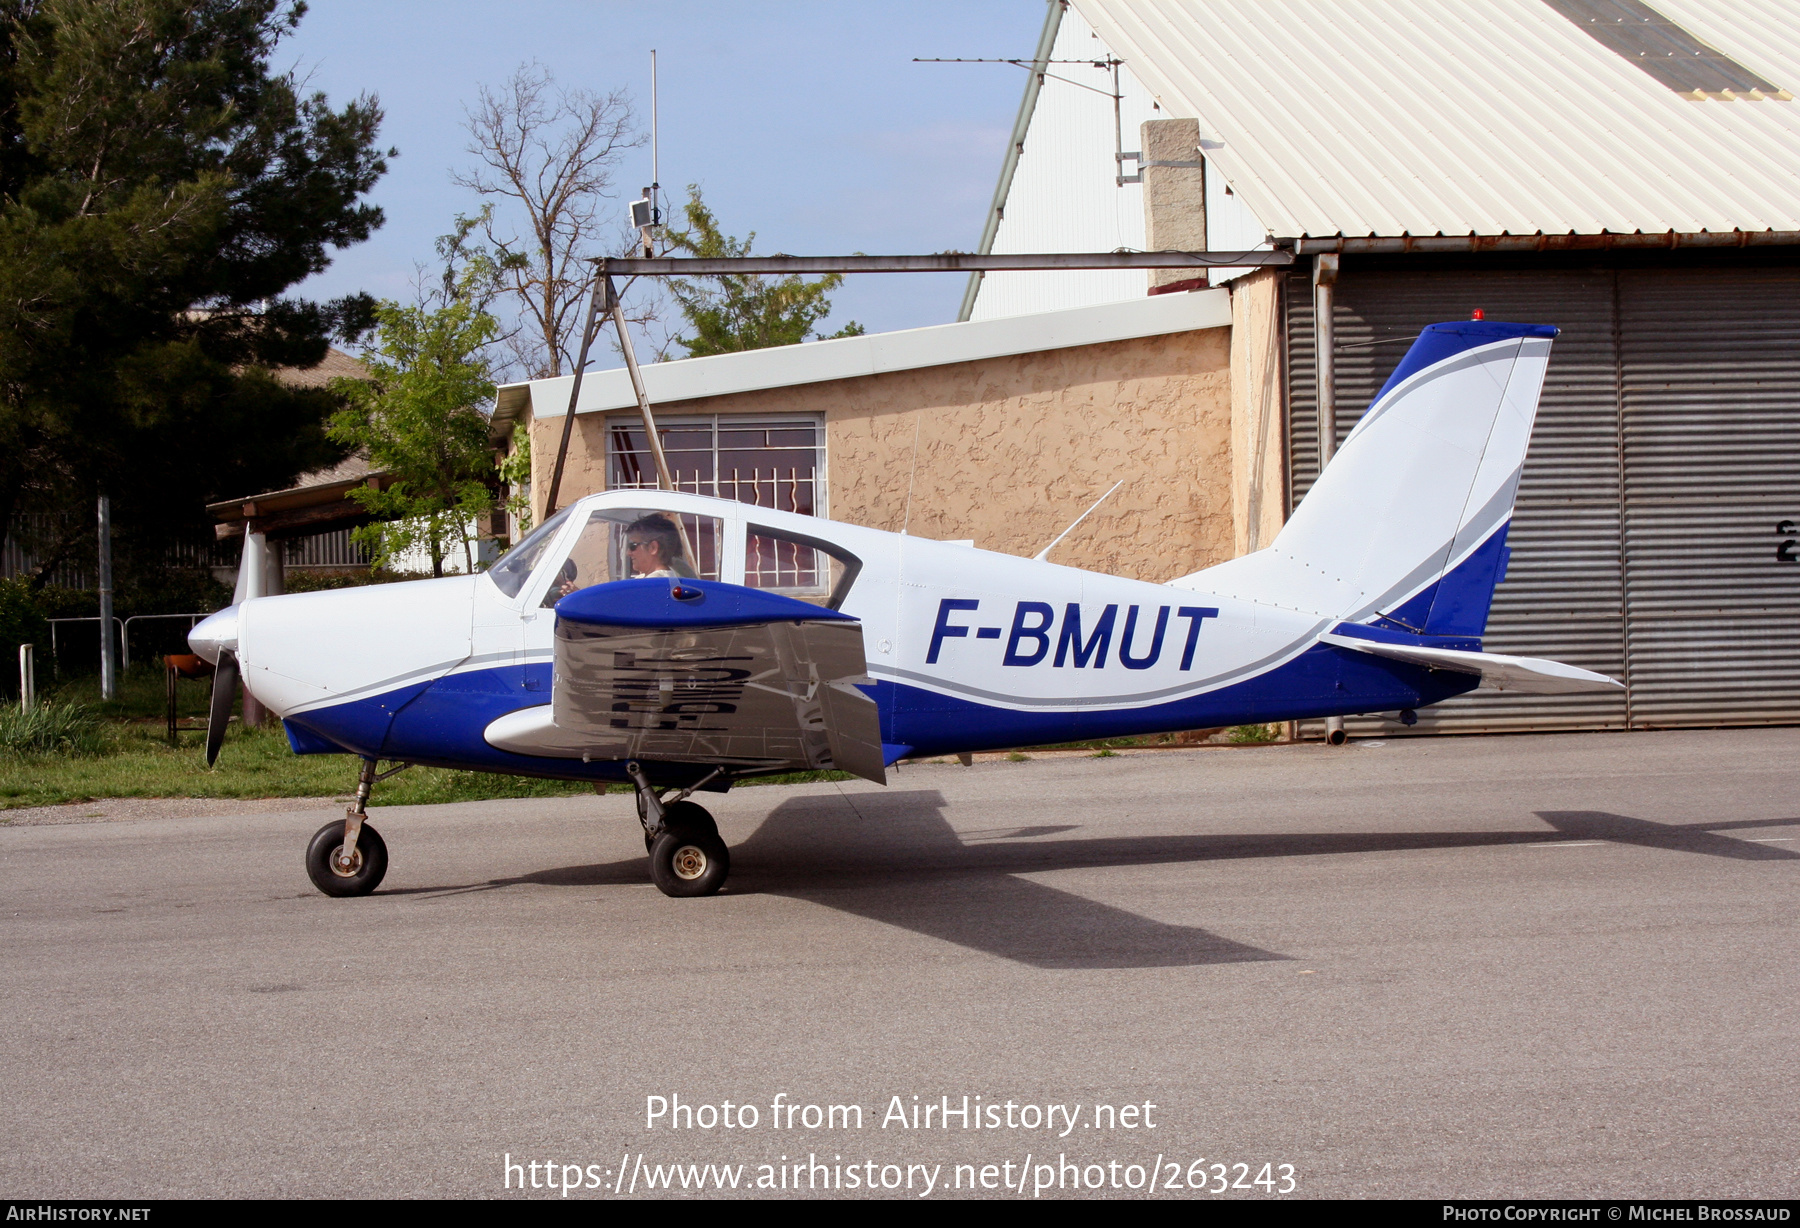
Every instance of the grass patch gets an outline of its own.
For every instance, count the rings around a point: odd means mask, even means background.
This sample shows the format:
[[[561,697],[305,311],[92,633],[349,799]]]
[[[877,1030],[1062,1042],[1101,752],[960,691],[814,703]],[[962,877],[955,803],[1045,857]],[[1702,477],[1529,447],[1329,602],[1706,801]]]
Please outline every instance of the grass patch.
[[[752,778],[738,782],[733,787],[738,788],[760,785],[791,784],[846,781],[859,778],[848,772],[828,769],[818,769],[776,774]]]
[[[347,799],[354,790],[358,761],[350,755],[296,756],[280,730],[230,728],[215,769],[205,767],[200,733],[184,734],[178,748],[169,747],[159,725],[114,724],[107,731],[111,753],[85,757],[57,755],[8,756],[0,759],[0,809],[122,797],[180,797],[230,799],[328,796]],[[375,788],[372,806],[440,803],[498,798],[566,796],[592,792],[588,784],[416,767]]]
[[[108,739],[99,721],[82,706],[70,703],[40,704],[29,711],[12,704],[0,709],[0,753],[14,758],[52,756],[93,756],[108,749]]]
[[[1008,753],[1006,757],[1008,761],[1017,763],[1030,761],[1030,756],[1018,751],[1013,751]]]
[[[332,797],[348,800],[355,788],[358,760],[350,755],[294,755],[281,730],[230,727],[215,768],[206,768],[200,731],[182,733],[180,747],[170,748],[160,722],[101,722],[85,717],[99,743],[96,753],[0,753],[0,810],[122,797],[183,797],[217,799]],[[435,804],[493,799],[593,795],[593,784],[416,766],[375,787],[370,806]],[[855,778],[842,771],[816,770],[766,776],[740,782],[736,787],[850,780]],[[10,716],[0,713],[0,734],[20,716],[15,706]],[[614,784],[610,790],[629,794],[630,785]]]
[[[1228,738],[1229,742],[1240,745],[1253,744],[1261,744],[1275,741],[1280,736],[1279,726],[1267,724],[1250,724],[1237,726],[1231,729]]]
[[[79,704],[101,720],[161,720],[167,715],[164,668],[161,657],[150,660],[135,660],[130,671],[122,671],[116,680],[114,700],[101,701],[98,675],[64,677],[45,686],[44,671],[40,665],[39,682],[39,699],[46,704]],[[210,702],[210,681],[182,679],[177,682],[177,718],[205,718]]]
[[[1110,749],[1102,749],[1088,757],[1097,758],[1103,758],[1118,757],[1117,752]]]

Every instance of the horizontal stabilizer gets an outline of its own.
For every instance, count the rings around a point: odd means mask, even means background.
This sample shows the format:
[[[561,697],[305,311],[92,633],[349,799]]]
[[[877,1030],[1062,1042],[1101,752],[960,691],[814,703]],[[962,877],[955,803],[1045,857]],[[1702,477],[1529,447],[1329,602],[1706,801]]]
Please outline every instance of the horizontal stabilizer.
[[[1319,638],[1327,644],[1426,667],[1479,675],[1483,689],[1530,694],[1546,694],[1623,689],[1622,684],[1608,676],[1555,661],[1499,654],[1373,641],[1327,632]]]

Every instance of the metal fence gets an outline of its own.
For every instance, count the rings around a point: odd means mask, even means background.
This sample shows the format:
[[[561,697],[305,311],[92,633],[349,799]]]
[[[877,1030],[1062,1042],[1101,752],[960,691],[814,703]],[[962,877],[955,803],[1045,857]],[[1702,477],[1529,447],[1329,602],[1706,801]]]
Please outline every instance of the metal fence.
[[[26,544],[52,540],[66,531],[71,518],[48,513],[24,513],[16,516],[8,526],[0,550],[0,580],[35,575],[43,561],[34,547]],[[92,589],[98,586],[96,574],[90,567],[79,562],[65,559],[52,572],[48,582],[53,586],[76,589]]]
[[[367,567],[370,562],[369,552],[353,540],[351,528],[333,531],[287,540],[284,544],[284,566],[290,568],[336,568]]]

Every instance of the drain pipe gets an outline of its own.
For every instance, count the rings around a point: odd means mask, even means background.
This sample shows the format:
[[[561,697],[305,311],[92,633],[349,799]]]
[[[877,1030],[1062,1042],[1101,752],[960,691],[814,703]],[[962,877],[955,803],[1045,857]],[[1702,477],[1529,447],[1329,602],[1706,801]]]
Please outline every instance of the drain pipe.
[[[1340,258],[1338,252],[1319,253],[1315,258],[1313,271],[1315,348],[1317,403],[1318,470],[1321,475],[1335,452],[1336,436],[1335,417],[1334,332],[1333,308]],[[1335,716],[1326,719],[1326,741],[1332,745],[1342,745],[1346,740],[1343,717]]]

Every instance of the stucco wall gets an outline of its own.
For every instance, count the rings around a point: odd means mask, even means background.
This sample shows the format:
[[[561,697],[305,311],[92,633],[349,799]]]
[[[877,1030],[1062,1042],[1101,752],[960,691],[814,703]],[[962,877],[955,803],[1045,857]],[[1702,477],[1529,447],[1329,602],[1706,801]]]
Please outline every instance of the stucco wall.
[[[1126,484],[1057,548],[1051,560],[1148,580],[1164,580],[1234,556],[1229,329],[1221,328],[659,405],[659,415],[824,413],[827,439],[828,514],[831,518],[940,539],[973,539],[981,548],[1033,555],[1118,479]],[[563,479],[561,503],[604,488],[604,414],[578,415]],[[555,416],[531,424],[537,510],[540,514],[564,419]]]
[[[1233,320],[1231,347],[1231,479],[1235,555],[1267,547],[1283,525],[1286,503],[1285,428],[1279,321],[1279,292],[1283,270],[1266,268],[1231,282]]]

